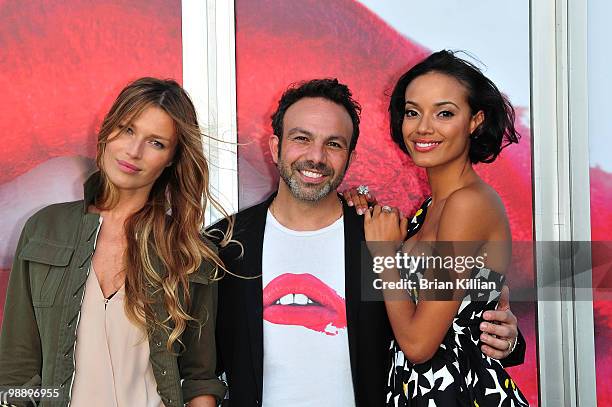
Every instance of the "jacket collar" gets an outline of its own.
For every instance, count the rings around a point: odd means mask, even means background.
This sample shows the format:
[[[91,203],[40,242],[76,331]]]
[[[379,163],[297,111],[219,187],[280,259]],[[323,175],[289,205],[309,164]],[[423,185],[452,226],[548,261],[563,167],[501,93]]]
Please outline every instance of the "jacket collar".
[[[91,175],[87,179],[84,184],[84,203],[83,212],[86,213],[88,212],[88,207],[94,203],[96,197],[100,190],[101,186],[101,175],[100,171],[97,171]]]
[[[358,378],[359,374],[359,368],[358,363],[360,307],[361,301],[361,258],[362,243],[365,239],[363,225],[363,217],[357,215],[354,207],[349,207],[343,197],[339,195],[343,208],[344,239],[345,291],[345,300],[347,316],[347,329],[349,345],[349,351],[352,381],[356,400],[359,400],[359,395],[360,391]]]

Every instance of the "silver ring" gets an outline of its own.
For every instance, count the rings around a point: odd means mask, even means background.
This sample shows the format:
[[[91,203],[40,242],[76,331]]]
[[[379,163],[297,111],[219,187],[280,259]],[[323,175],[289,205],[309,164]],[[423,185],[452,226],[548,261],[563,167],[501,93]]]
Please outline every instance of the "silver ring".
[[[383,212],[390,213],[392,212],[392,208],[386,205],[381,208],[381,209]]]
[[[360,195],[365,195],[369,194],[369,189],[367,185],[359,185],[357,188],[357,193]]]

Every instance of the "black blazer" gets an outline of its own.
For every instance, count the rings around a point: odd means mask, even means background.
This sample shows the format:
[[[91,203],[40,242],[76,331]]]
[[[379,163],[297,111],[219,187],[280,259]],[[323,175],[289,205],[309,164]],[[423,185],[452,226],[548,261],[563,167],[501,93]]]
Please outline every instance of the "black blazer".
[[[216,326],[217,368],[218,374],[225,373],[229,390],[229,402],[225,402],[224,406],[239,407],[261,406],[263,382],[263,319],[262,252],[267,211],[275,194],[262,203],[235,214],[235,221],[233,239],[241,243],[242,247],[231,243],[218,251],[220,256],[229,272],[219,282],[218,308]],[[361,271],[361,263],[370,257],[360,249],[364,240],[363,219],[343,201],[344,226],[345,288],[351,373],[357,407],[378,407],[384,405],[389,364],[389,348],[392,334],[383,301],[362,301],[362,279],[366,276]],[[523,363],[525,343],[519,333],[520,341],[512,357],[511,364]],[[226,220],[222,220],[207,230],[215,236],[215,229],[225,231],[227,226]]]
[[[227,273],[219,282],[219,298],[216,330],[217,334],[218,372],[225,372],[228,384],[231,407],[260,406],[262,397],[263,379],[263,336],[262,255],[265,224],[268,208],[273,199],[274,195],[263,203],[239,212],[236,216],[233,239],[241,242],[244,252],[240,259],[240,246],[232,244],[220,249],[220,256],[230,273],[252,279],[239,278]],[[389,343],[392,337],[383,302],[361,302],[360,258],[361,244],[364,240],[363,219],[343,202],[344,226],[345,288],[350,359],[353,384],[357,406],[380,406],[384,404]],[[226,222],[222,221],[209,229],[225,230]]]

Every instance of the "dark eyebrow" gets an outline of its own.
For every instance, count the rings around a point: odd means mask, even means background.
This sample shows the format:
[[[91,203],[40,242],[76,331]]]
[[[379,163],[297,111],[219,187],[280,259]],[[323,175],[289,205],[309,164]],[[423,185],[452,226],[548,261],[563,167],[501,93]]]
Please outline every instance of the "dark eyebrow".
[[[288,135],[292,135],[296,133],[301,133],[311,137],[314,135],[311,132],[300,127],[296,127],[294,128],[293,128],[288,131]]]
[[[434,106],[438,106],[437,107],[448,104],[455,106],[458,109],[460,109],[458,105],[453,102],[449,101],[442,101],[434,104]],[[407,99],[405,103],[406,105],[410,104],[418,107],[419,106],[418,103],[408,100]]]
[[[314,137],[313,133],[307,130],[300,127],[296,127],[291,129],[288,131],[288,136],[296,134],[296,133],[303,134],[309,137]],[[341,141],[345,144],[346,144],[350,143],[345,139],[346,138],[339,135],[334,135],[334,134],[327,137],[325,138],[325,142],[336,141]]]
[[[448,104],[455,106],[458,109],[460,109],[458,105],[451,101],[443,101],[435,103],[435,106],[440,106]]]

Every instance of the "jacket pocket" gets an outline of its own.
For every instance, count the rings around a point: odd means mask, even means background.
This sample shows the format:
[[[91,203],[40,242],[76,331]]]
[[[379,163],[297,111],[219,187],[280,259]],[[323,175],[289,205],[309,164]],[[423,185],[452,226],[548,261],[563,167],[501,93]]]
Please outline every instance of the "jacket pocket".
[[[35,307],[50,307],[54,305],[55,299],[59,288],[74,251],[73,247],[57,242],[33,238],[24,247],[18,256],[23,260],[29,262],[29,273],[30,279],[32,300]]]

